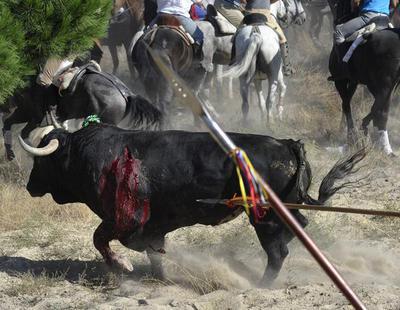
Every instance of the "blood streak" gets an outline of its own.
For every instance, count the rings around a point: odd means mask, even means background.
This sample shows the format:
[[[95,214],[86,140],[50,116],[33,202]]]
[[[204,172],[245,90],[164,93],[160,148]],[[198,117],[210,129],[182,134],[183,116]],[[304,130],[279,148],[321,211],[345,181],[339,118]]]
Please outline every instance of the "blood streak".
[[[112,162],[110,166],[104,168],[99,183],[99,189],[103,210],[107,218],[113,220],[114,224],[114,232],[118,235],[122,235],[135,229],[143,227],[150,217],[150,203],[149,199],[139,197],[141,170],[141,161],[134,158],[127,148],[125,148],[123,154]]]

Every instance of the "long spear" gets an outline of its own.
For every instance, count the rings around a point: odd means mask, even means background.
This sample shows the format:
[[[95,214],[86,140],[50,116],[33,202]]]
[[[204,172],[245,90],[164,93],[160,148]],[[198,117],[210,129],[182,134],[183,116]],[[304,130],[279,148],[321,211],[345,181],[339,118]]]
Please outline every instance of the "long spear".
[[[383,216],[394,217],[400,217],[400,212],[396,211],[387,210],[365,209],[354,208],[340,207],[329,207],[322,205],[297,204],[293,203],[283,203],[285,207],[289,209],[306,210],[328,212],[345,213],[365,215]],[[230,199],[197,199],[197,202],[213,205],[219,204],[228,206],[229,207],[245,206],[246,203],[242,197],[237,197]],[[268,202],[259,204],[262,208],[268,210],[272,205]],[[247,201],[251,199],[250,197],[247,197]]]
[[[298,238],[334,283],[353,306],[357,309],[367,309],[365,306],[336,269],[319,249],[312,239],[309,237],[291,213],[283,204],[279,198],[253,167],[250,173],[253,177],[252,181],[256,186],[261,187],[272,207],[279,217]],[[159,54],[154,51],[148,46],[148,50],[155,63],[167,81],[171,81],[172,86],[182,101],[190,106],[194,114],[198,116],[206,125],[212,136],[224,151],[230,156],[240,150],[227,135],[211,116],[202,103],[195,95],[182,79],[171,69],[165,64]],[[235,165],[239,166],[239,162],[235,161]],[[253,210],[257,206],[253,206]]]

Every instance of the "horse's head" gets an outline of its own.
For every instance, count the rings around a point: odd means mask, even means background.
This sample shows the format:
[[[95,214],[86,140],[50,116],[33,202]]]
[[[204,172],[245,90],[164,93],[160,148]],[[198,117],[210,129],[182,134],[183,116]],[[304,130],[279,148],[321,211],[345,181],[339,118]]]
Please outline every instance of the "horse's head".
[[[302,4],[301,0],[282,0],[285,5],[287,14],[287,23],[289,24],[294,23],[298,25],[300,25],[304,23],[306,19],[306,14]]]
[[[275,18],[280,20],[286,22],[287,18],[287,9],[283,1],[282,0],[278,0],[278,1],[271,3],[270,9],[271,13]]]
[[[114,0],[113,6],[113,10],[112,15],[115,16],[116,16],[122,12],[127,8],[127,1],[125,0]]]

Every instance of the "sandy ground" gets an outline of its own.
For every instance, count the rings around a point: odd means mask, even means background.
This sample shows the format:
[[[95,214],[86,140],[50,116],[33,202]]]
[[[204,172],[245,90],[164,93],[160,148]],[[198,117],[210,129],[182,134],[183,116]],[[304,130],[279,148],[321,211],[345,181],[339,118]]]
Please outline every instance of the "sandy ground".
[[[231,222],[214,228],[200,225],[180,229],[168,235],[163,264],[166,271],[166,279],[161,281],[150,276],[150,266],[146,255],[127,250],[116,242],[112,245],[117,252],[128,256],[135,266],[132,274],[116,274],[107,269],[92,244],[91,236],[99,221],[81,205],[56,206],[49,196],[39,200],[30,198],[22,188],[12,186],[1,189],[1,200],[9,208],[21,208],[26,212],[18,227],[11,226],[0,233],[0,300],[2,309],[77,309],[128,309],[145,306],[150,309],[314,309],[351,309],[347,302],[300,244],[296,241],[290,243],[290,253],[277,280],[271,288],[258,288],[257,283],[261,276],[266,262],[266,257],[246,217],[242,216]],[[329,213],[313,213],[305,212],[311,221],[307,230],[328,257],[340,271],[369,309],[400,309],[400,294],[398,232],[399,220],[357,215],[345,215]],[[397,202],[400,195],[397,185],[400,181],[399,160],[383,160],[378,164],[374,161],[381,156],[373,153],[367,169],[374,176],[364,181],[364,186],[346,190],[333,198],[332,205],[383,209],[400,210]],[[335,157],[323,150],[310,146],[308,154],[315,174],[314,191],[325,173],[334,162]]]
[[[257,284],[263,273],[267,259],[245,215],[218,227],[197,226],[184,228],[168,234],[163,261],[166,277],[163,281],[150,276],[150,266],[146,255],[125,249],[116,241],[112,247],[119,253],[126,255],[133,262],[134,270],[131,274],[120,274],[108,270],[92,243],[92,234],[100,221],[84,205],[58,206],[48,197],[32,199],[24,188],[30,162],[17,148],[17,161],[11,164],[4,161],[4,150],[0,148],[0,256],[0,309],[7,309],[171,309],[348,309],[352,308],[297,240],[290,242],[290,253],[277,280],[271,288],[259,288]],[[304,211],[310,221],[307,231],[342,274],[369,309],[400,309],[400,255],[398,230],[400,219]],[[322,178],[340,156],[339,152],[326,150],[326,146],[336,147],[344,141],[344,134],[339,130],[340,110],[336,93],[326,82],[326,72],[318,66],[309,65],[305,71],[299,61],[299,75],[290,82],[284,121],[275,120],[268,127],[259,119],[255,104],[251,108],[252,119],[246,124],[241,123],[239,99],[226,99],[224,104],[216,105],[216,109],[225,115],[219,120],[227,130],[271,134],[275,136],[302,139],[306,143],[307,155],[313,170],[314,177],[312,192],[315,197]],[[354,187],[345,189],[333,198],[332,206],[399,210],[400,158],[389,159],[372,150],[356,178],[367,177]],[[355,117],[358,121],[369,107],[362,92],[358,92],[356,98]],[[400,147],[396,134],[398,113],[394,111],[389,125],[395,151]],[[181,128],[192,128],[192,121],[187,113],[173,115]]]

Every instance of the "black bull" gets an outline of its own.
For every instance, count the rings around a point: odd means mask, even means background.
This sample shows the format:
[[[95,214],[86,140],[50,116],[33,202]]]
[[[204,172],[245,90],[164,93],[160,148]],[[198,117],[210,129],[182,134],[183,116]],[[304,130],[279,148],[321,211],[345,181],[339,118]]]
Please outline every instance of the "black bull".
[[[241,207],[205,206],[195,200],[204,198],[228,198],[240,193],[234,165],[207,133],[197,133],[178,131],[155,132],[127,131],[115,127],[95,124],[71,134],[59,128],[53,130],[41,140],[39,147],[43,148],[58,139],[59,146],[51,155],[36,157],[27,188],[31,195],[35,197],[50,193],[55,201],[60,204],[78,202],[87,204],[103,221],[94,233],[94,244],[109,265],[115,265],[132,271],[132,264],[112,251],[109,245],[110,240],[118,239],[125,246],[137,251],[147,251],[155,274],[162,275],[160,257],[154,250],[163,247],[165,235],[173,230],[198,223],[206,225],[217,225],[235,218],[243,211]],[[306,159],[303,144],[292,140],[278,140],[267,136],[231,133],[230,137],[247,152],[255,167],[284,202],[322,204],[343,186],[334,187],[334,182],[346,176],[365,155],[364,151],[335,165],[321,183],[318,201],[311,198],[307,192],[312,178],[310,166]],[[287,243],[294,237],[273,211],[269,211],[260,223],[249,217],[254,228],[261,244],[268,256],[268,264],[261,282],[265,285],[276,278],[288,253]],[[293,213],[302,226],[306,226],[309,221],[296,209]]]

